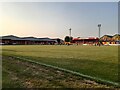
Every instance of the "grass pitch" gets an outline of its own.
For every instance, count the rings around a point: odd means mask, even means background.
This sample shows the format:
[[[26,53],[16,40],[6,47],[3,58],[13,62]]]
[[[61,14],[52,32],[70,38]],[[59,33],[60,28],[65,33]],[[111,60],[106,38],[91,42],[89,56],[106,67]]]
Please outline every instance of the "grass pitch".
[[[21,60],[21,59],[14,58],[9,56],[10,57],[3,57],[3,83],[2,85],[3,89],[6,88],[110,88],[114,89],[114,87],[113,86],[109,86],[97,83],[94,81],[89,80],[81,77],[79,76],[74,75],[70,73],[64,72],[60,70],[52,68],[51,68],[44,66],[29,62]],[[19,65],[19,69],[18,67]]]
[[[14,46],[2,46],[2,51],[3,56],[17,56],[22,57],[29,58],[38,62],[40,62],[56,66],[60,67],[74,71],[87,75],[89,75],[93,77],[96,77],[115,82],[118,82],[118,47],[116,46],[100,46],[102,47],[94,46],[77,46],[73,45],[69,46],[60,45],[62,46],[57,45],[51,46],[53,45],[16,45]]]

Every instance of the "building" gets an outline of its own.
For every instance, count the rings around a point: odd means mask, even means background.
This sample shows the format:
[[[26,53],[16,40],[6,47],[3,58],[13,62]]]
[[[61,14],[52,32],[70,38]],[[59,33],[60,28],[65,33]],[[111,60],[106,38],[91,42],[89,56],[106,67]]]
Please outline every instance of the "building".
[[[7,45],[53,45],[58,42],[56,41],[58,40],[54,40],[49,38],[43,38],[29,37],[19,37],[12,35],[7,35],[9,36],[4,36],[0,37],[0,44]]]
[[[78,37],[79,38],[73,38],[72,42],[73,44],[82,45],[97,45],[99,40],[99,38],[93,37],[86,38],[82,38]]]
[[[48,38],[44,38],[28,37],[18,37],[13,35],[9,35],[7,36],[1,36],[0,39],[0,44],[5,45],[49,45],[60,44],[58,45],[66,44],[65,41],[61,40],[63,39],[56,38],[52,39]],[[70,44],[85,45],[98,45],[99,42],[99,40],[102,45],[120,45],[120,35],[118,34],[113,35],[115,36],[105,35],[100,38],[100,39],[96,37],[83,38],[79,37],[77,38],[72,38],[72,41],[68,43],[70,43]]]
[[[100,38],[101,42],[105,45],[109,45],[120,44],[120,35],[118,34],[113,35],[115,36],[105,35]]]
[[[105,35],[100,38],[100,39],[96,37],[83,38],[79,37],[77,38],[73,38],[72,42],[73,44],[82,45],[98,45],[98,41],[99,43],[100,41],[101,45],[119,45],[120,43],[120,35],[119,34],[115,34],[114,36],[109,35]]]
[[[57,43],[55,44],[62,45],[64,44],[64,41],[63,40],[58,38],[53,38],[55,39],[51,39],[57,41]]]

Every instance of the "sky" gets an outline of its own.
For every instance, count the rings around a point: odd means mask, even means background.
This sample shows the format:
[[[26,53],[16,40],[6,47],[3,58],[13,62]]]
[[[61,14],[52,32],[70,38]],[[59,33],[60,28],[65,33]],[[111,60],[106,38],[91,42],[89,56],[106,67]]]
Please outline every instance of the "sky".
[[[10,35],[14,35],[22,37],[26,36],[43,37],[55,38],[59,38],[63,39],[64,37],[69,35],[69,30],[71,27],[72,31],[72,35],[74,38],[77,37],[98,37],[98,26],[99,22],[102,26],[101,27],[101,36],[105,35],[105,34],[109,35],[113,35],[118,33],[118,3],[116,2],[4,2],[0,3],[0,10],[1,14],[0,17],[1,19],[0,24],[1,28],[0,29],[1,31],[0,36]]]

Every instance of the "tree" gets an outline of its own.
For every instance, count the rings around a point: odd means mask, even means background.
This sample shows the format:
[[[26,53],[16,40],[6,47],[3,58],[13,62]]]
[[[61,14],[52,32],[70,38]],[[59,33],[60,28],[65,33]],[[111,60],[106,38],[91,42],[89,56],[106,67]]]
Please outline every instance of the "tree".
[[[65,39],[66,44],[69,45],[71,44],[73,37],[66,36]]]
[[[71,43],[73,39],[73,37],[69,37],[70,41]]]
[[[68,36],[65,37],[65,42],[70,42],[70,37]]]
[[[61,42],[61,41],[58,37],[57,41],[59,45]]]
[[[66,36],[65,38],[65,42],[72,42],[73,37]]]

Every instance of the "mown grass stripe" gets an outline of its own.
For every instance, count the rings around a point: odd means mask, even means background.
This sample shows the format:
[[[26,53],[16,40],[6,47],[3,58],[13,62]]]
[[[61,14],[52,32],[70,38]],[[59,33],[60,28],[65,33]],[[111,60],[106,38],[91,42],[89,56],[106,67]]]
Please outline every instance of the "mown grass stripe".
[[[11,57],[15,58],[26,61],[37,64],[42,65],[48,67],[49,67],[60,70],[66,72],[72,73],[73,74],[78,75],[85,78],[96,81],[96,82],[106,84],[112,85],[118,87],[120,87],[119,83],[114,82],[107,80],[95,77],[94,77],[80,73],[66,69],[55,66],[43,63],[34,61],[26,58],[21,57],[23,58],[16,56],[18,57],[13,56]]]

